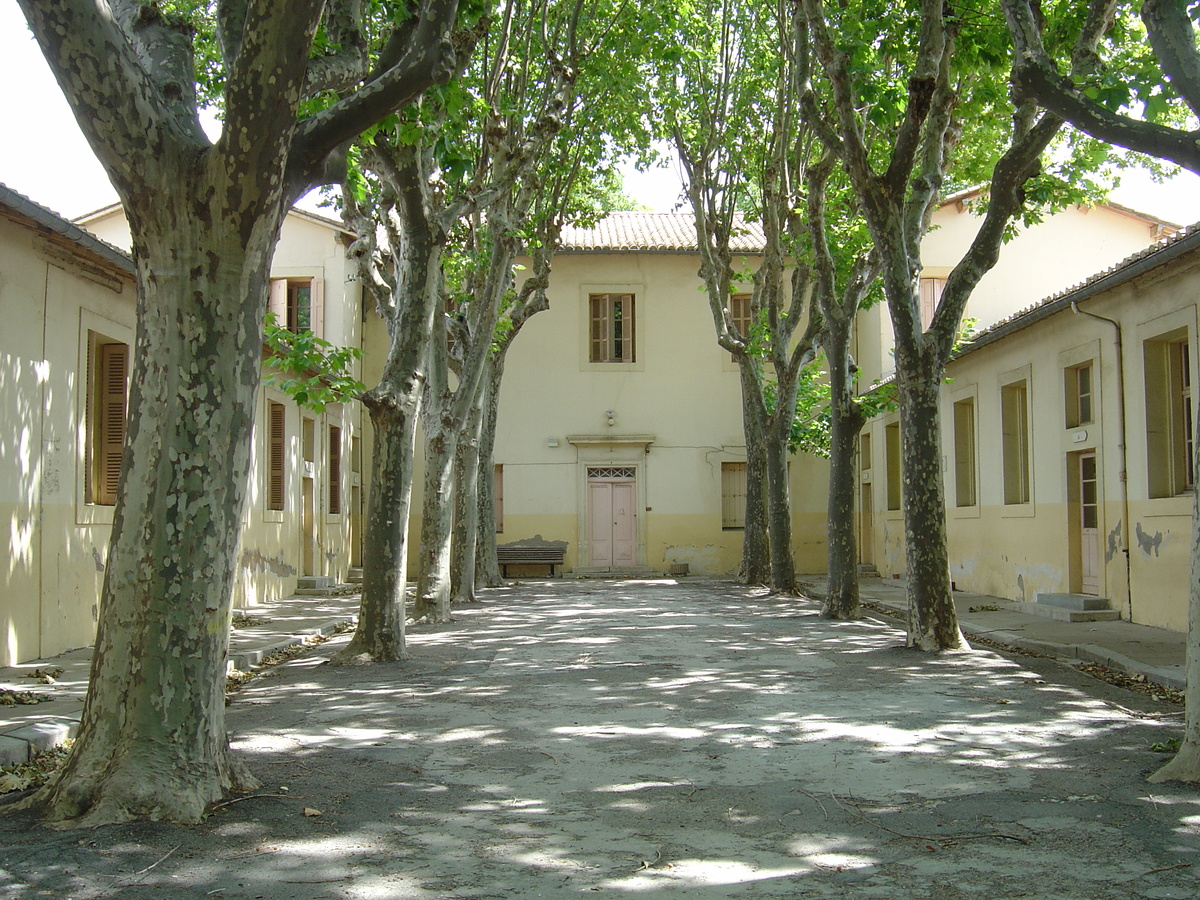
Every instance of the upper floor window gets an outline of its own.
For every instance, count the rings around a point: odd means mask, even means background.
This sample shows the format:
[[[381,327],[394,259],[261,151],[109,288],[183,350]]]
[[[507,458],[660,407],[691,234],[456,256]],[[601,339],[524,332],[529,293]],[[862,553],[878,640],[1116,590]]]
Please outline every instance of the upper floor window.
[[[86,413],[87,429],[87,453],[85,473],[85,496],[88,503],[108,506],[115,505],[124,444],[128,389],[129,345],[113,341],[90,332],[89,376]]]
[[[946,278],[928,277],[922,277],[919,284],[920,318],[922,331],[927,330],[930,325],[946,284]]]
[[[595,293],[589,295],[590,319],[589,361],[593,363],[635,363],[635,328],[634,295],[630,293]]]
[[[292,332],[310,331],[318,337],[324,337],[324,323],[323,278],[288,278],[274,279],[270,282],[269,311],[274,314],[278,325]]]

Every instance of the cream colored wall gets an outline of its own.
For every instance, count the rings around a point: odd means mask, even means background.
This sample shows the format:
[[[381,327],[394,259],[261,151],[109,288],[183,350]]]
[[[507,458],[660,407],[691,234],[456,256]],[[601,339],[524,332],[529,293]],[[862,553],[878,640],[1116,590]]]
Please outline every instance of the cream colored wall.
[[[1157,226],[1127,212],[1107,206],[1070,207],[1047,217],[1035,226],[1018,228],[1016,236],[1002,247],[998,263],[982,278],[969,301],[963,319],[975,319],[978,331],[1070,287],[1144,249],[1160,236]],[[923,238],[921,252],[925,276],[945,277],[967,251],[983,219],[967,204],[949,203],[934,213],[932,230]],[[890,351],[895,341],[886,304],[879,304],[859,316],[861,358],[867,383],[895,372]]]
[[[742,532],[721,529],[721,462],[745,460],[738,375],[726,352],[717,347],[711,313],[696,274],[698,257],[687,254],[558,254],[550,287],[550,309],[531,318],[510,349],[501,397],[495,461],[504,467],[504,533],[497,537],[501,544],[535,536],[569,542],[567,566],[587,565],[582,519],[586,465],[611,462],[638,465],[643,564],[664,572],[672,563],[687,563],[692,574],[732,574],[740,563]],[[618,290],[635,293],[636,361],[633,365],[588,363],[588,293]],[[816,572],[824,567],[824,515],[827,468],[824,462],[796,457],[792,462],[793,509],[798,569]],[[568,441],[578,435],[605,437],[653,436],[650,446],[610,448],[601,443]],[[614,425],[607,425],[609,409],[614,412]]]
[[[88,330],[131,344],[134,301],[131,283],[114,270],[99,278],[77,265],[68,251],[43,242],[33,231],[0,217],[0,316],[6,324],[0,331],[0,521],[6,526],[6,550],[0,583],[0,667],[89,644],[96,621],[98,595],[112,519],[112,509],[84,503],[83,469],[85,399],[78,388],[86,381],[86,349]]]
[[[1074,516],[1069,463],[1073,454],[1095,451],[1099,470],[1101,571],[1099,590],[1126,619],[1185,632],[1191,537],[1191,496],[1150,499],[1143,341],[1185,326],[1191,345],[1192,384],[1196,384],[1197,328],[1196,296],[1200,296],[1200,258],[1192,257],[1082,303],[1083,310],[1121,323],[1126,433],[1119,427],[1121,390],[1114,326],[1067,310],[951,362],[943,395],[943,448],[951,574],[960,589],[1031,602],[1038,591],[1078,592],[1078,561],[1072,557]],[[1022,376],[1028,379],[1030,415],[1031,503],[1007,507],[1003,501],[1000,386]],[[978,505],[967,509],[955,506],[952,403],[970,395],[976,398]],[[1067,427],[1064,368],[1094,358],[1096,422],[1078,427]],[[883,511],[882,489],[876,489],[876,563],[884,575],[903,572],[902,522],[899,513]],[[876,482],[883,482],[883,424],[884,419],[871,424]],[[1121,444],[1127,447],[1128,499],[1122,487]],[[1130,547],[1127,573],[1124,547]]]
[[[114,508],[86,503],[84,481],[87,350],[89,330],[134,346],[135,291],[128,276],[119,291],[71,262],[71,253],[42,243],[33,231],[0,217],[0,313],[6,325],[0,332],[0,519],[7,527],[7,551],[0,581],[0,666],[59,653],[92,642]],[[285,399],[269,386],[259,393],[252,465],[235,580],[234,605],[245,607],[292,593],[300,561],[300,410],[288,399],[287,507],[282,515],[265,511],[264,416],[268,398]],[[351,439],[361,431],[359,403],[308,414],[317,421],[314,473],[318,499],[316,573],[345,579],[350,560]],[[350,282],[339,230],[293,214],[287,220],[277,258],[281,276],[324,274],[328,336],[337,343],[357,345],[362,333],[358,286]],[[343,513],[328,513],[328,426],[342,426]],[[99,223],[109,243],[127,243],[128,230],[121,214],[104,215]]]

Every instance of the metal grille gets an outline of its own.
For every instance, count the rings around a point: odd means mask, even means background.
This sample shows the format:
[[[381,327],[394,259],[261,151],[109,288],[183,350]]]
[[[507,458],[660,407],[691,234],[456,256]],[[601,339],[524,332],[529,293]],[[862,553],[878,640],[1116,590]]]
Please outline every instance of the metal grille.
[[[586,476],[590,479],[631,479],[635,477],[636,467],[630,466],[625,467],[588,467]]]

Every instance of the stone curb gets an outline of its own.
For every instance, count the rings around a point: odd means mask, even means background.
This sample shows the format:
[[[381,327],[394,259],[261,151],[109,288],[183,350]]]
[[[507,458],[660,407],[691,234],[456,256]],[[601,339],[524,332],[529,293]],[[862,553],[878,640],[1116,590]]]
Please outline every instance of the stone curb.
[[[0,734],[0,767],[24,764],[34,754],[62,745],[67,739],[75,737],[79,726],[78,717],[51,716],[37,721],[31,722]],[[263,647],[245,650],[230,649],[226,665],[246,672],[260,664],[263,658],[273,652],[305,644],[307,639],[316,636],[329,636],[345,623],[355,621],[355,615],[329,620],[316,626],[301,631]]]
[[[1182,668],[1154,666],[1131,658],[1115,651],[1095,644],[1065,644],[1037,639],[1002,630],[976,628],[960,620],[960,626],[965,637],[979,636],[1002,644],[1048,656],[1097,664],[1135,676],[1143,676],[1149,681],[1180,690],[1186,690],[1186,676]],[[904,609],[884,599],[872,597],[871,601],[883,606],[896,613],[905,614]]]

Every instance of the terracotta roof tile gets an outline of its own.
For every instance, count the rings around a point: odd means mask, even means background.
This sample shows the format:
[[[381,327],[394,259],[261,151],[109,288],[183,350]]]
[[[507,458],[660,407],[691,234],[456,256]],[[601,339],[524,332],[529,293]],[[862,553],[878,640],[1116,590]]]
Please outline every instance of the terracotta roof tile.
[[[609,215],[589,227],[567,226],[562,230],[560,250],[567,252],[617,252],[624,251],[661,252],[697,252],[694,218],[691,213],[616,212]],[[731,238],[731,248],[737,252],[761,253],[765,240],[759,223],[743,223],[743,232]]]

